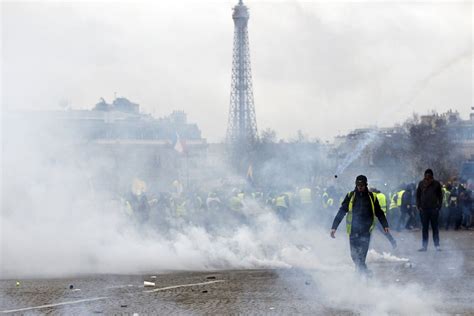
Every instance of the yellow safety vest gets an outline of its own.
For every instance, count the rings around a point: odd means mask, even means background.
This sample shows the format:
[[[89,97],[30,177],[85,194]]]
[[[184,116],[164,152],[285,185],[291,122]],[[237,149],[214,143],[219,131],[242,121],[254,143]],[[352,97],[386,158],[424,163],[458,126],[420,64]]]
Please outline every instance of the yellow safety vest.
[[[445,207],[449,207],[449,199],[451,192],[445,188],[444,187],[442,188],[444,196],[443,197],[443,204]]]
[[[300,203],[303,205],[311,204],[312,202],[312,193],[310,188],[303,188],[298,191],[299,195]]]
[[[348,234],[350,235],[351,231],[352,221],[352,215],[353,204],[355,199],[355,195],[353,191],[352,191],[347,194],[350,198],[348,209],[348,213],[346,217],[346,229]],[[377,199],[377,197],[370,192],[369,193],[369,198],[371,202],[373,217],[372,225],[371,226],[369,230],[370,233],[373,229],[375,224],[375,208],[374,204]]]
[[[243,207],[242,202],[240,198],[236,196],[234,196],[230,198],[230,208],[234,211],[240,211],[242,208]]]
[[[395,198],[397,195],[397,193],[395,193],[391,196],[390,200],[390,204],[389,209],[390,210],[397,208],[397,202],[396,204]]]
[[[278,207],[288,208],[288,207],[285,197],[287,196],[283,195],[281,195],[277,197],[275,202],[275,206]]]
[[[398,192],[397,193],[397,207],[400,207],[402,203],[402,198],[405,191],[406,190],[402,190]]]
[[[322,202],[323,208],[327,208],[331,205],[328,204],[333,204],[333,200],[330,198],[328,193],[326,192],[324,192],[322,196]]]
[[[178,202],[176,205],[176,215],[180,217],[186,215],[187,211],[186,210],[186,203],[185,201],[180,203]]]
[[[377,199],[379,202],[381,208],[386,215],[387,212],[386,198],[385,194],[384,194],[380,192],[375,194]]]
[[[132,216],[134,213],[133,207],[131,205],[129,201],[125,201],[125,212],[128,216]]]

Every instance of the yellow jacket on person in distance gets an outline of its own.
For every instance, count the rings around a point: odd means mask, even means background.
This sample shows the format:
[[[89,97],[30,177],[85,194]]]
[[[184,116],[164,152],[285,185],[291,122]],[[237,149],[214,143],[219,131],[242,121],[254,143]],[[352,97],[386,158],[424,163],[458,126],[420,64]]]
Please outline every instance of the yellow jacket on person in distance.
[[[379,204],[382,210],[385,214],[387,213],[387,209],[386,196],[381,192],[377,193],[375,193],[376,197],[379,202]]]
[[[289,199],[287,195],[285,194],[280,194],[275,200],[275,207],[289,208],[288,201]]]
[[[298,191],[298,195],[299,199],[301,205],[307,205],[312,204],[312,192],[310,188],[303,188]]]
[[[397,199],[396,204],[397,202],[397,207],[401,207],[402,203],[402,199],[403,195],[405,192],[405,190],[401,190],[397,192]]]
[[[243,206],[242,199],[237,196],[232,196],[229,201],[229,205],[231,210],[238,212],[242,210]]]
[[[397,208],[397,203],[396,201],[397,193],[393,193],[395,194],[391,195],[389,209],[390,210]]]

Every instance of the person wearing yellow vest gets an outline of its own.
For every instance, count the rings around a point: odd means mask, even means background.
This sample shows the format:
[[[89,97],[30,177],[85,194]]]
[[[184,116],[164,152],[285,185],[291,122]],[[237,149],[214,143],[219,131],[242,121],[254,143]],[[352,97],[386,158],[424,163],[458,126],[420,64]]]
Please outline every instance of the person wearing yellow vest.
[[[347,194],[339,210],[334,219],[330,234],[332,238],[335,238],[335,234],[338,226],[347,213],[346,226],[349,237],[350,245],[351,257],[355,265],[358,272],[370,275],[365,262],[369,246],[371,233],[375,225],[375,217],[377,217],[383,227],[385,233],[389,233],[388,223],[384,213],[375,195],[367,189],[367,177],[363,175],[359,175],[356,179],[356,188]]]
[[[242,199],[235,195],[233,196],[231,196],[229,200],[229,206],[231,210],[235,212],[240,213],[243,207]]]
[[[441,227],[445,227],[446,222],[447,224],[447,220],[449,217],[449,200],[451,193],[451,186],[450,184],[446,184],[442,186],[443,197],[443,201],[439,219],[439,226]]]
[[[313,197],[312,190],[308,187],[303,187],[297,191],[298,203],[299,201],[299,206],[296,211],[300,213],[299,216],[301,216],[305,218],[308,218],[314,215],[313,208]]]
[[[329,194],[326,189],[325,191],[322,195],[322,205],[324,209],[327,209],[333,206],[334,202],[334,200]]]
[[[298,192],[298,196],[300,205],[303,207],[308,206],[312,206],[313,201],[312,200],[312,190],[308,187],[302,187]]]
[[[187,210],[187,204],[185,199],[183,198],[176,198],[175,200],[174,198],[175,216],[179,217],[183,217],[187,215],[188,211]]]
[[[131,190],[126,199],[126,211],[128,215],[135,217],[139,224],[143,224],[149,222],[150,211],[150,207],[146,193],[146,183],[142,180],[135,178],[132,183]]]
[[[397,203],[397,194],[396,192],[394,193],[390,193],[389,195],[390,199],[389,208],[387,213],[386,216],[389,223],[394,223],[397,217],[397,210],[398,212]]]
[[[386,216],[387,218],[387,203],[385,194],[381,192],[378,189],[374,188],[370,190],[370,191],[374,193],[377,199],[382,210]],[[396,241],[389,231],[388,233],[385,233],[385,235],[388,240],[393,248],[393,249],[397,249],[397,245]],[[377,229],[382,232],[383,232],[383,227],[379,224],[378,223],[377,228]]]
[[[403,197],[405,193],[405,186],[404,184],[400,186],[400,190],[396,193],[395,199],[397,208],[396,208],[398,215],[397,222],[400,223],[400,221],[404,219],[404,217],[403,213],[405,213],[405,211],[404,209],[402,213],[402,207]],[[399,231],[401,230],[396,229]]]
[[[287,193],[283,193],[276,197],[275,202],[275,206],[277,214],[281,219],[285,220],[289,220],[289,216],[290,198]]]
[[[406,229],[410,230],[414,228],[416,224],[416,219],[414,210],[415,208],[413,195],[416,188],[414,184],[409,184],[403,192],[401,199],[401,204],[400,209],[401,215],[397,226],[397,230],[399,233],[402,229]]]

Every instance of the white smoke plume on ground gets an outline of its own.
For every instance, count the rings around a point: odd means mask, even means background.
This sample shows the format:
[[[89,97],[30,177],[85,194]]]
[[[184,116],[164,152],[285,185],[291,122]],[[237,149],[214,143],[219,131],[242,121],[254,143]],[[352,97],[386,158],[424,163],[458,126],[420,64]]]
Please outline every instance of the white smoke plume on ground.
[[[112,207],[100,209],[80,199],[70,205],[65,198],[63,206],[48,202],[44,191],[34,189],[29,192],[30,204],[23,201],[23,208],[16,208],[14,213],[3,217],[4,243],[2,247],[2,277],[34,277],[63,276],[87,273],[131,273],[162,270],[198,270],[264,268],[300,268],[308,272],[318,286],[318,293],[304,293],[310,298],[320,300],[336,308],[345,308],[367,315],[410,314],[414,312],[419,315],[433,314],[433,295],[416,284],[403,285],[383,284],[375,279],[365,283],[355,275],[352,263],[349,258],[346,240],[343,231],[338,241],[330,240],[326,231],[320,227],[308,227],[296,222],[289,224],[283,223],[273,214],[268,212],[257,215],[251,226],[226,227],[229,231],[221,235],[211,235],[201,227],[189,226],[168,236],[152,231],[138,231],[126,223],[126,219]],[[48,211],[41,207],[34,205],[44,205]]]
[[[280,220],[272,211],[252,205],[244,210],[249,220],[245,223],[223,223],[218,231],[210,232],[198,225],[187,223],[164,232],[151,227],[139,227],[131,223],[118,201],[91,189],[87,173],[81,165],[45,159],[44,151],[67,150],[62,144],[48,143],[48,148],[33,142],[29,143],[11,136],[3,154],[3,173],[1,226],[1,261],[0,278],[57,277],[85,274],[120,274],[173,270],[199,270],[265,268],[295,268],[302,269],[311,275],[318,288],[318,293],[303,293],[310,299],[317,295],[329,306],[354,310],[367,315],[402,314],[432,314],[435,295],[415,284],[383,284],[379,281],[362,282],[354,274],[354,269],[348,253],[348,246],[343,231],[335,242],[328,237],[328,227],[301,220],[294,220],[288,223]],[[71,149],[71,156],[77,154]],[[385,259],[394,259],[387,255]]]

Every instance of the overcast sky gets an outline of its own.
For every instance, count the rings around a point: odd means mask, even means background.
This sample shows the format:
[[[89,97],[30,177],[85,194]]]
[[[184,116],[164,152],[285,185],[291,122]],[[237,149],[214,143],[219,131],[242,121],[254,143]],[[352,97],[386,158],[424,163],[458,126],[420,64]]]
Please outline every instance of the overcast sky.
[[[388,126],[403,121],[414,112],[425,113],[430,110],[444,111],[450,108],[458,110],[465,119],[473,105],[473,33],[472,26],[473,10],[471,2],[402,2],[366,1],[362,2],[296,1],[247,1],[250,10],[249,33],[256,112],[259,131],[266,128],[276,129],[279,138],[293,137],[299,128],[309,136],[326,140],[355,128],[376,125]],[[128,1],[2,2],[2,109],[59,109],[60,99],[66,99],[75,109],[91,109],[101,96],[110,102],[116,93],[140,104],[142,111],[161,117],[176,109],[185,110],[190,121],[197,123],[208,141],[222,141],[226,131],[229,103],[233,35],[232,6],[239,1],[185,1],[163,0],[146,2]]]

